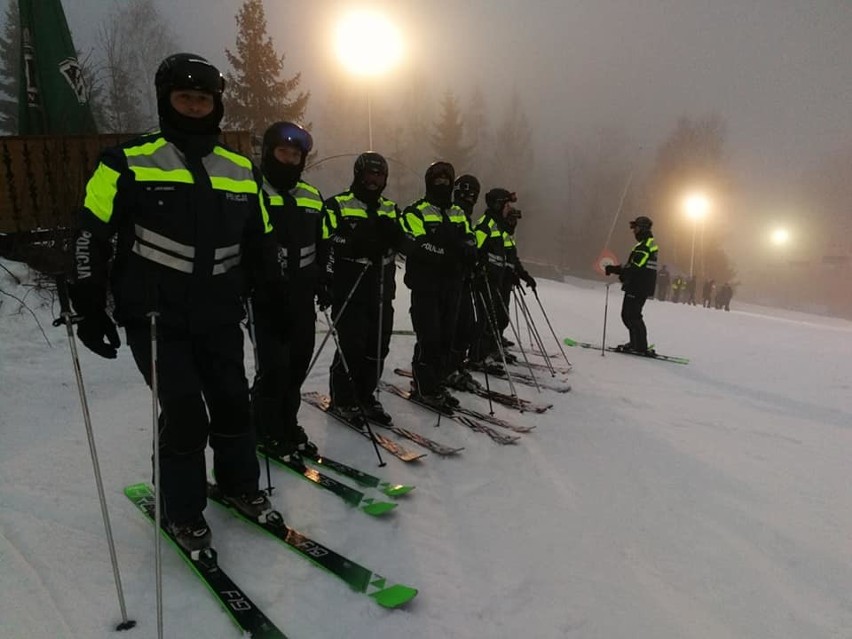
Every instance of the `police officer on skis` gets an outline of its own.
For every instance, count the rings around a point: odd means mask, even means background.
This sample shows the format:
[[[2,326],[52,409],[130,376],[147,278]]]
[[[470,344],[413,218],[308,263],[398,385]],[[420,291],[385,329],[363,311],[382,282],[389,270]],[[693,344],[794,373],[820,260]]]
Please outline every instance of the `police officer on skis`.
[[[425,174],[425,196],[406,208],[403,215],[403,227],[406,233],[406,267],[405,282],[411,291],[411,317],[417,340],[415,345],[412,365],[414,378],[412,385],[415,395],[422,401],[440,409],[450,408],[458,403],[446,390],[445,385],[452,368],[450,353],[460,311],[464,274],[473,267],[476,257],[475,240],[465,211],[452,203],[455,172],[451,164],[442,161],[431,164]]]
[[[259,361],[259,374],[253,390],[253,404],[258,431],[269,451],[280,457],[296,453],[309,457],[317,455],[317,448],[297,421],[301,400],[301,389],[314,349],[316,316],[314,300],[317,295],[324,301],[324,285],[318,252],[322,234],[323,197],[315,187],[301,179],[307,156],[313,148],[312,135],[302,127],[290,122],[277,122],[268,127],[263,137],[261,167],[264,179],[264,198],[279,246],[279,254],[286,280],[282,299],[268,300],[261,294],[254,297],[255,336]],[[282,326],[274,309],[283,305],[287,310],[287,319]]]
[[[476,319],[473,298],[472,281],[474,273],[472,269],[464,273],[460,295],[458,319],[456,325],[453,343],[451,347],[449,367],[451,371],[447,379],[448,386],[461,390],[476,390],[480,385],[464,366],[474,338],[476,327]],[[467,173],[456,179],[453,195],[453,204],[462,209],[467,217],[469,225],[473,228],[473,213],[481,191],[480,181],[474,176]]]
[[[215,477],[228,502],[253,519],[272,509],[266,495],[258,489],[259,468],[249,413],[248,389],[243,362],[243,299],[247,269],[253,270],[257,287],[274,282],[276,261],[272,231],[261,197],[261,177],[248,158],[218,143],[224,81],[218,70],[201,56],[184,53],[170,56],[161,63],[155,77],[160,130],[104,151],[88,184],[74,247],[76,268],[71,297],[76,312],[82,316],[77,335],[88,348],[105,358],[115,358],[120,342],[115,325],[106,310],[107,277],[113,237],[117,235],[116,252],[110,275],[115,320],[125,328],[127,341],[137,365],[149,386],[152,380],[151,315],[156,319],[160,447],[160,491],[166,524],[184,549],[197,550],[210,546],[211,532],[202,514],[207,502],[206,444],[212,445]]]
[[[509,246],[514,243],[509,233],[509,218],[514,210],[512,204],[517,201],[516,194],[503,188],[493,188],[486,195],[486,211],[475,227],[475,234],[478,252],[478,265],[475,290],[477,309],[478,327],[476,331],[477,339],[471,351],[471,362],[477,367],[488,364],[488,359],[497,359],[500,346],[497,341],[501,338],[502,332],[508,324],[507,310],[503,302],[505,290],[510,290],[514,281],[509,266]]]
[[[388,425],[393,420],[374,395],[388,350],[393,327],[393,300],[395,296],[395,258],[403,240],[397,204],[382,195],[388,180],[388,164],[383,156],[374,152],[365,152],[356,159],[353,169],[353,180],[349,189],[326,200],[322,233],[327,270],[331,279],[332,319],[336,321],[340,350],[336,352],[330,370],[330,392],[333,410],[348,418],[358,417],[363,409],[367,418]],[[346,373],[342,358],[346,360],[351,375]],[[342,308],[348,296],[350,301]]]
[[[651,231],[652,225],[651,219],[645,216],[638,216],[629,223],[637,242],[634,246],[625,265],[606,265],[605,270],[606,274],[618,274],[624,293],[621,315],[624,324],[629,331],[630,341],[616,348],[625,352],[649,356],[655,356],[654,350],[648,348],[646,326],[643,319],[642,310],[647,299],[655,294],[658,258],[658,247]]]

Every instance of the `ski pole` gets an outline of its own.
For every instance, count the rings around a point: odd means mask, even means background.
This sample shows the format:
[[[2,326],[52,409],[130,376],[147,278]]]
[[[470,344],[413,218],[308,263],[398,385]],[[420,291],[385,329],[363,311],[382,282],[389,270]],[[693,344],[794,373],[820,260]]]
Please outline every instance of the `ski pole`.
[[[499,289],[496,289],[496,294],[500,303],[506,310],[506,316],[510,327],[511,327],[521,353],[535,385],[537,391],[541,393],[537,378],[529,361],[518,332],[509,315],[509,306],[505,300],[503,300],[502,295]],[[507,375],[508,373],[508,366],[507,368]]]
[[[382,458],[375,436],[366,416],[366,412],[357,393],[357,387],[340,344],[339,337],[335,323],[331,321],[329,312],[326,308],[324,312],[327,322],[330,326],[330,332],[333,337],[345,374],[351,386],[356,399],[356,404],[361,415],[362,422],[368,433],[379,462],[379,467],[383,467],[387,464]]]
[[[610,283],[606,283],[605,306],[604,313],[603,332],[601,350],[602,357],[605,356],[606,340],[607,319],[608,309],[608,299],[609,293]]]
[[[476,282],[472,279],[469,289],[469,294],[471,306],[474,314],[474,326],[476,327],[480,325],[480,319],[478,316],[476,299],[474,289]],[[483,368],[488,402],[489,406],[489,414],[493,416],[494,414],[493,404],[491,394],[489,376],[486,363]],[[481,350],[481,347],[477,346],[477,351]]]
[[[260,385],[262,381],[256,336],[256,326],[252,300],[248,299],[246,304],[248,323],[248,331],[253,350],[254,360],[255,376],[252,386],[251,399],[253,404],[258,400],[257,395],[260,391]],[[274,488],[271,483],[271,473],[269,456],[267,447],[264,445],[264,455],[267,480],[267,492],[270,496],[273,494]],[[258,407],[253,406],[253,414],[255,418],[255,425],[256,431],[260,432],[260,421],[258,418]],[[264,428],[264,439],[268,436]]]
[[[539,332],[535,325],[529,308],[524,298],[526,293],[520,285],[516,285],[513,291],[516,306],[520,306],[522,313],[527,324],[528,333],[530,334],[531,339],[535,338],[535,344],[531,344],[531,349],[534,347],[538,348],[539,352],[545,353],[545,364],[552,377],[556,376],[555,370],[551,362],[549,357],[546,357],[545,348]]]
[[[323,311],[326,317],[329,321],[329,328],[316,351],[312,360],[309,365],[305,374],[305,379],[307,379],[312,369],[316,363],[334,329],[341,318],[356,290],[370,265],[370,263],[366,262],[348,293],[338,313],[333,322],[330,321],[329,314]]]
[[[74,332],[73,325],[82,319],[71,311],[67,286],[67,282],[64,277],[57,277],[57,290],[59,295],[61,314],[52,324],[57,327],[63,324],[66,326],[73,366],[77,384],[92,463],[104,526],[108,544],[109,552],[122,620],[116,627],[117,631],[127,630],[136,626],[136,621],[128,619],[113,536],[93,432]]]
[[[482,301],[483,305],[486,309],[486,313],[491,324],[492,333],[498,349],[506,373],[506,377],[513,397],[517,399],[517,395],[511,375],[509,370],[501,340],[497,330],[496,310],[489,282],[488,283],[487,275],[483,273],[484,286],[488,301],[486,302],[483,295]]]
[[[158,412],[157,335],[157,319],[159,312],[152,311],[147,314],[150,319],[151,384],[152,404],[152,415],[154,442],[154,482],[155,504],[155,572],[158,638],[163,639],[163,595],[162,572],[161,535],[162,515],[160,481],[160,436]]]
[[[533,289],[534,295],[551,333],[567,365],[571,367],[572,365],[568,359],[561,342],[557,336],[545,309],[538,295],[537,290]],[[608,296],[608,289],[609,285],[607,285],[607,298]]]
[[[381,258],[378,265],[380,271],[379,275],[378,306],[378,323],[376,353],[376,385],[375,392],[376,400],[379,401],[380,393],[379,382],[382,374],[383,364],[382,352],[383,338],[382,332],[383,328],[384,285],[385,277],[385,269]]]

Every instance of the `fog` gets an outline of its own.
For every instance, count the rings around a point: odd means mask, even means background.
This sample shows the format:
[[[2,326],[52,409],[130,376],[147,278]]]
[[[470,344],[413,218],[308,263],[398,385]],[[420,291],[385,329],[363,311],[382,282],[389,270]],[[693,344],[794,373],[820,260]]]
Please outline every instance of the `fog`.
[[[748,0],[439,0],[353,3],[340,1],[280,2],[265,1],[268,31],[278,51],[286,54],[285,74],[302,73],[301,89],[312,91],[306,119],[313,123],[318,158],[367,150],[365,95],[372,97],[375,150],[389,154],[390,132],[382,128],[393,114],[416,103],[435,119],[443,95],[450,90],[464,105],[477,88],[484,94],[492,124],[498,122],[513,94],[519,96],[532,133],[534,166],[524,194],[540,215],[524,218],[528,224],[559,225],[565,204],[566,160],[572,153],[586,154],[603,139],[616,139],[622,174],[633,170],[635,194],[625,206],[648,206],[641,191],[659,150],[681,118],[715,117],[725,124],[724,163],[732,182],[722,210],[706,223],[733,263],[742,291],[756,294],[778,276],[767,264],[789,265],[790,260],[818,262],[825,253],[851,255],[852,245],[828,246],[811,231],[828,216],[852,237],[852,225],[840,199],[821,201],[820,196],[848,181],[843,175],[824,188],[813,185],[852,145],[852,63],[852,5],[845,0]],[[384,10],[403,32],[405,60],[385,77],[358,81],[346,75],[333,52],[334,22],[342,10],[358,5]],[[202,54],[226,71],[225,47],[234,48],[239,0],[158,0],[159,10],[172,26],[182,48]],[[77,48],[84,52],[95,49],[99,25],[116,3],[99,0],[63,0]],[[361,105],[344,127],[357,134],[344,138],[326,121],[327,104],[343,92]],[[347,187],[350,157],[332,175],[317,173],[311,176],[328,196]],[[793,248],[772,252],[765,241],[769,225],[782,223],[793,229]],[[547,260],[552,251],[538,246],[540,234],[529,233],[524,251]],[[613,241],[618,253],[630,244],[626,224],[617,225]],[[606,229],[615,216],[620,188],[603,207]],[[667,230],[681,244],[688,243],[691,227],[681,225]],[[429,128],[423,131],[424,157],[429,155]],[[798,296],[798,291],[785,291],[786,304]],[[412,170],[421,176],[428,160]],[[588,238],[601,246],[606,238]]]

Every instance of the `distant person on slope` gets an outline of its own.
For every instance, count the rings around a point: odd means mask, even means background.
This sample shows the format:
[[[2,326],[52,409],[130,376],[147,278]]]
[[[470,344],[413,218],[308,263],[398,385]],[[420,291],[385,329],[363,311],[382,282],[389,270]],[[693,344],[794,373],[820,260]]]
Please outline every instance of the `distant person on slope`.
[[[648,348],[646,327],[643,318],[642,309],[648,297],[653,296],[655,290],[658,258],[658,247],[651,232],[652,220],[645,216],[640,216],[629,223],[637,241],[625,265],[606,265],[605,270],[607,276],[614,273],[619,275],[624,295],[621,315],[622,321],[629,331],[630,341],[618,347],[621,351],[654,357],[655,352]]]

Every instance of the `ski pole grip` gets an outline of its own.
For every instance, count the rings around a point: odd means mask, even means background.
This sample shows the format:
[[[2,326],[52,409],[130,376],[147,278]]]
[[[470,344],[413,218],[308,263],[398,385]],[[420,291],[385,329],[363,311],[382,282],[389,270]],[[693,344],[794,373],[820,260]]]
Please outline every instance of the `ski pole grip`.
[[[60,315],[53,322],[53,326],[56,327],[69,323],[74,323],[77,319],[74,315],[71,308],[67,277],[62,274],[55,277],[60,306]]]

